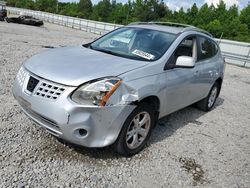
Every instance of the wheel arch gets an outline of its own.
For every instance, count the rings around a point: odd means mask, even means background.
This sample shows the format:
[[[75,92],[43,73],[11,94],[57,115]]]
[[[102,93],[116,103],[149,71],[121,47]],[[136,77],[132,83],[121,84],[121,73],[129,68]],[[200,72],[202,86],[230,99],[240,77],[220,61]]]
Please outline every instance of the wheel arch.
[[[141,99],[137,101],[134,101],[133,103],[134,105],[138,105],[142,103],[146,103],[153,106],[155,112],[156,118],[155,118],[157,122],[159,116],[160,106],[160,100],[157,96],[153,95],[150,96],[148,96]]]

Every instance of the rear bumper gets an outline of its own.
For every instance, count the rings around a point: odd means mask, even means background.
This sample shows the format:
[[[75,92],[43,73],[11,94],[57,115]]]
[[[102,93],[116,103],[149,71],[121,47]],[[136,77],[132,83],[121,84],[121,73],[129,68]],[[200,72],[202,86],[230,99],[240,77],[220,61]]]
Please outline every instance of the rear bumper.
[[[76,87],[67,87],[62,95],[57,99],[52,101],[35,95],[34,93],[28,93],[25,91],[30,74],[29,72],[24,78],[23,85],[16,77],[13,87],[13,94],[16,99],[27,116],[28,116],[39,125],[55,136],[76,144],[88,147],[102,147],[107,146],[115,142],[125,121],[131,112],[134,110],[135,106],[130,105],[110,106],[105,107],[85,106],[74,103],[69,97],[69,96]],[[81,129],[85,130],[84,134],[79,133],[80,128]],[[40,81],[40,82],[45,80],[37,77]]]

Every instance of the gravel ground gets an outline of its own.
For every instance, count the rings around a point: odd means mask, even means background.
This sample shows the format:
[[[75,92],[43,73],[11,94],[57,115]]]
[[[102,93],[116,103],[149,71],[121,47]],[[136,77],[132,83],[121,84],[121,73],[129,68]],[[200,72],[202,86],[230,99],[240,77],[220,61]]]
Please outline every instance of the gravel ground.
[[[90,149],[64,144],[59,141],[37,126],[22,113],[11,93],[11,87],[15,76],[22,62],[33,55],[50,47],[56,47],[83,43],[95,39],[95,35],[59,26],[48,24],[41,28],[0,22],[0,135],[0,187],[136,187],[189,187],[193,186],[200,187],[250,187],[250,70],[230,65],[227,65],[223,87],[214,110],[208,113],[202,112],[192,107],[188,107],[165,118],[160,120],[152,135],[148,145],[143,152],[131,158],[120,157],[109,148],[99,149]]]

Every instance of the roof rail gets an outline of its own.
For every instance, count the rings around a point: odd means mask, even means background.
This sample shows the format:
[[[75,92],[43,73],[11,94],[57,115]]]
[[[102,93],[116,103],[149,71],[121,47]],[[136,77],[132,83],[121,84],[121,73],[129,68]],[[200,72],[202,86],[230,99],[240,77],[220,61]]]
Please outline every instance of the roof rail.
[[[145,24],[159,25],[168,26],[180,27],[184,27],[182,31],[182,32],[189,31],[197,31],[205,34],[211,37],[212,37],[212,34],[204,30],[191,25],[185,24],[176,23],[172,22],[135,22],[133,23],[128,24],[130,25]]]
[[[213,35],[207,31],[193,26],[191,27],[184,28],[182,32],[189,31],[195,31],[200,32],[207,35],[211,37],[213,37]]]
[[[169,26],[182,27],[193,27],[190,25],[177,23],[171,22],[132,22],[134,23],[130,23],[129,25],[144,24],[151,24],[154,25],[152,24],[159,25]]]
[[[189,27],[194,27],[191,25],[178,23],[172,22],[148,22],[150,23],[158,25],[170,26],[181,27],[186,27],[184,28]]]

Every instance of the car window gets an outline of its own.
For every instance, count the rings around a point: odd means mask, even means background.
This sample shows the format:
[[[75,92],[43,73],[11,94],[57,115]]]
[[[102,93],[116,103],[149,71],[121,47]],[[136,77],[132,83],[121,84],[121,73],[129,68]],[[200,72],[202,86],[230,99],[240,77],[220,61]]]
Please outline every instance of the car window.
[[[165,53],[172,43],[176,38],[175,34],[154,30],[141,28],[123,27],[112,32],[97,40],[90,45],[91,49],[97,50],[115,55],[124,57],[132,59],[135,59],[147,61],[154,61],[158,59]]]
[[[176,57],[176,58],[180,56],[187,56],[192,57],[193,53],[193,37],[190,37],[188,38],[181,42],[181,43],[177,48],[174,54]]]
[[[183,40],[180,44],[176,49],[171,59],[171,64],[175,64],[178,57],[182,56],[186,56],[193,57],[195,60],[196,58],[196,53],[197,55],[196,49],[196,47],[194,51],[194,49],[196,41],[196,37],[195,36],[189,37]]]
[[[198,61],[207,59],[212,57],[215,56],[218,50],[218,48],[216,44],[210,39],[203,37],[199,37],[198,48],[199,49],[198,52]]]

